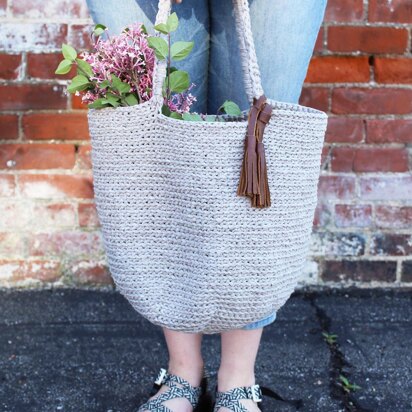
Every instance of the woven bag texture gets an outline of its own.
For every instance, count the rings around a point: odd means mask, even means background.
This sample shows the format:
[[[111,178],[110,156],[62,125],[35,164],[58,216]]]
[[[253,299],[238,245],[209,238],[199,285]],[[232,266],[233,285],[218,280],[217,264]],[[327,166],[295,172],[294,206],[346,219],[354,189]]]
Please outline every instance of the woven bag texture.
[[[211,334],[242,327],[267,316],[284,304],[302,277],[302,270],[309,251],[311,230],[316,204],[321,155],[327,120],[326,113],[299,105],[267,100],[274,107],[271,119],[265,130],[264,141],[272,205],[262,209],[250,207],[250,199],[236,194],[244,151],[244,143],[247,124],[245,117],[226,122],[182,121],[164,116],[159,109],[159,94],[150,100],[137,106],[88,110],[92,149],[91,153],[95,200],[110,271],[117,288],[140,314],[153,323],[173,330]],[[158,22],[171,10],[160,0]],[[247,12],[247,1],[233,0],[237,11]],[[155,76],[161,76],[164,68],[158,62]],[[251,85],[250,98],[260,92]],[[254,80],[250,73],[244,77]]]

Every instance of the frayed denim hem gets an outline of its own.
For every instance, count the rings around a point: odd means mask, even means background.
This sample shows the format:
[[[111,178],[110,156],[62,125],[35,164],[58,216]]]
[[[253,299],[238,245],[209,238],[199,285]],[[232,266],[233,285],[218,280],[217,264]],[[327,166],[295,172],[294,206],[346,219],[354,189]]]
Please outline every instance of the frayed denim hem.
[[[276,318],[276,312],[273,312],[272,314],[258,321],[250,323],[240,329],[247,330],[255,329],[260,328],[269,325],[269,324],[274,322]]]

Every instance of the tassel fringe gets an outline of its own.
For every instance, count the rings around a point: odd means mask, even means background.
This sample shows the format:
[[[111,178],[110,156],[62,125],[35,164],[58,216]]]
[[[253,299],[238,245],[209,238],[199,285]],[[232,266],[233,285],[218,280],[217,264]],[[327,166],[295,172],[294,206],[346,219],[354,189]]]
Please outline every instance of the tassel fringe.
[[[269,207],[271,204],[266,162],[264,146],[262,141],[264,129],[270,119],[273,108],[266,102],[266,98],[263,94],[259,99],[255,98],[248,115],[248,125],[244,148],[244,154],[239,183],[237,191],[237,195],[251,197],[251,206],[260,208]]]

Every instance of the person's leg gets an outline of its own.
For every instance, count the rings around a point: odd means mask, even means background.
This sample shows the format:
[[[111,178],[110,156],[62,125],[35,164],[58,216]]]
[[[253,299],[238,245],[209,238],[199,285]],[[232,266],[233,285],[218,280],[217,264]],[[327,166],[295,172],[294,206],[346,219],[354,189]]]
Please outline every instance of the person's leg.
[[[236,387],[243,386],[249,386],[255,384],[255,375],[254,371],[256,358],[258,351],[263,328],[256,328],[252,330],[234,330],[221,333],[221,361],[218,373],[218,391],[224,392]],[[245,399],[240,402],[251,412],[259,411],[257,404],[253,401],[249,399]],[[227,408],[220,408],[218,412],[224,412],[229,411]]]
[[[192,385],[196,387],[200,385],[201,380],[203,373],[204,364],[201,351],[202,334],[194,334],[172,331],[163,327],[164,333],[168,349],[169,355],[168,371],[187,380]],[[192,412],[192,407],[188,399],[184,398],[176,398],[161,403],[173,411],[180,412]],[[158,392],[153,396],[150,399],[158,396],[170,388],[166,385],[162,385]]]
[[[206,112],[207,71],[209,55],[209,28],[208,5],[206,0],[195,0],[172,5],[172,12],[176,11],[180,21],[178,30],[172,34],[172,41],[182,40],[187,41],[193,40],[195,44],[194,50],[187,59],[176,63],[176,67],[189,72],[192,82],[196,83],[193,93],[197,98],[191,109],[193,111]],[[137,22],[143,22],[150,33],[154,33],[153,29],[158,7],[158,0],[124,0],[120,2],[116,0],[87,0],[89,11],[95,24],[101,23],[108,27],[110,34],[117,35],[129,24]],[[203,361],[201,353],[201,346],[202,334],[191,334],[169,330],[163,328],[169,354],[168,371],[185,379],[194,386],[199,386],[203,371]],[[174,411],[185,412],[191,412],[192,408],[189,401],[183,397],[166,401],[164,405]],[[154,397],[169,389],[167,385],[162,385]]]
[[[267,97],[275,100],[293,103],[297,103],[300,95],[303,83],[326,6],[326,0],[301,0],[297,2],[289,0],[249,0],[252,28],[264,92]],[[214,113],[224,100],[229,99],[235,101],[242,110],[250,108],[244,89],[242,67],[239,57],[238,43],[234,20],[232,1],[211,0],[211,42],[209,76],[208,113]],[[218,391],[226,391],[239,386],[249,386],[255,383],[254,368],[263,328],[275,320],[276,314],[274,313],[265,318],[247,325],[243,328],[222,333],[222,352],[221,363],[218,374]],[[251,400],[241,400],[250,412],[259,411],[258,405]],[[218,412],[227,412],[227,408],[221,408]]]
[[[252,29],[257,57],[262,79],[262,86],[266,96],[274,100],[293,103],[297,103],[300,95],[312,53],[324,14],[327,0],[249,0]],[[208,110],[213,114],[222,102],[227,99],[233,100],[243,109],[249,109],[249,104],[243,87],[243,77],[234,18],[232,1],[210,0],[211,49],[210,53]]]
[[[192,82],[196,85],[191,91],[197,100],[191,107],[192,112],[206,113],[206,109],[209,51],[209,23],[208,4],[207,0],[188,0],[178,4],[172,3],[172,11],[177,13],[179,20],[178,29],[172,33],[172,42],[181,40],[186,41],[195,41],[193,52],[185,59],[174,63],[175,66],[182,70],[188,71]],[[88,8],[94,23],[104,24],[112,34],[118,34],[129,24],[137,22],[144,23],[149,33],[154,34],[153,28],[158,8],[158,0],[108,0],[87,0]]]

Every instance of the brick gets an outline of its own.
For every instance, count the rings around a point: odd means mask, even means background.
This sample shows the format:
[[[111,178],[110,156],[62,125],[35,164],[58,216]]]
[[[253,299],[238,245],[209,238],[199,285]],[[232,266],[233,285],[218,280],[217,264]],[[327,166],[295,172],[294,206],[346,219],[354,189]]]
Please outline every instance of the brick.
[[[19,175],[19,187],[22,195],[31,198],[84,198],[89,199],[94,197],[92,177],[77,175],[51,175],[53,174],[41,175],[28,174],[26,175]]]
[[[311,60],[305,81],[307,83],[334,83],[357,82],[368,82],[370,78],[369,64],[367,56],[356,57],[350,56],[314,56]]]
[[[40,19],[49,18],[57,19],[58,18],[70,19],[77,18],[87,18],[88,16],[86,2],[79,0],[65,0],[55,1],[33,0],[29,1],[25,0],[13,0],[11,6],[11,10],[14,16],[20,18]]]
[[[103,247],[99,232],[95,232],[69,231],[71,232],[62,232],[36,233],[30,238],[28,247],[30,256],[69,256],[71,259],[73,256],[88,255],[98,255],[103,253]]]
[[[404,172],[409,170],[408,159],[408,152],[402,148],[358,148],[355,153],[353,168],[354,172]]]
[[[321,27],[318,33],[314,48],[314,52],[317,53],[323,51],[324,47],[324,35],[325,31],[324,27]]]
[[[32,78],[47,79],[70,79],[74,77],[76,73],[75,66],[67,75],[58,75],[54,73],[56,69],[63,58],[62,53],[27,53],[27,75]]]
[[[14,196],[15,194],[15,177],[12,175],[4,174],[0,174],[0,196],[3,197],[7,197]]]
[[[356,261],[342,260],[343,261],[337,260],[333,261],[329,260],[324,262],[321,276],[324,281],[329,281],[338,282],[347,281],[370,282],[374,281],[387,282],[394,282],[396,279],[396,268],[397,262],[391,261],[374,261],[360,260]]]
[[[322,175],[319,177],[318,190],[318,197],[321,199],[350,199],[354,197],[355,191],[355,178],[350,176],[332,176]]]
[[[57,168],[64,169],[72,169],[75,163],[75,153],[74,146],[69,144],[4,144],[0,146],[0,169],[53,169]]]
[[[40,51],[60,49],[62,43],[66,42],[67,38],[67,24],[47,23],[10,22],[5,21],[0,26],[0,49],[7,51],[17,52],[22,51]]]
[[[401,256],[412,255],[412,235],[400,234],[395,234],[384,233],[380,234],[376,234],[371,237],[370,246],[370,255],[389,256]]]
[[[74,227],[76,224],[76,215],[74,206],[70,204],[58,203],[51,203],[49,204],[33,202],[25,200],[16,201],[14,200],[3,201],[0,204],[0,210],[1,214],[0,227],[7,229],[14,228],[29,229],[43,229],[47,227],[54,229],[64,227]]]
[[[78,167],[81,169],[90,169],[92,168],[91,155],[91,145],[80,145],[78,151]]]
[[[380,54],[385,53],[405,53],[408,42],[408,32],[406,28],[383,27],[353,26],[332,26],[328,28],[328,49],[332,51],[343,52],[353,52],[355,51]]]
[[[97,213],[96,206],[94,203],[80,203],[78,206],[78,211],[79,225],[82,227],[96,227],[100,226],[100,224]]]
[[[7,232],[0,232],[0,255],[10,258],[11,257],[17,257],[15,256],[22,257],[25,253],[25,240],[23,235],[19,233]]]
[[[362,141],[364,132],[364,121],[360,119],[344,117],[328,117],[328,125],[325,138],[325,141],[331,143],[358,143]]]
[[[311,255],[320,257],[341,256],[359,256],[364,254],[365,246],[365,240],[361,234],[353,233],[338,233],[329,231],[327,232],[313,232],[311,236]]]
[[[91,38],[91,34],[93,31],[93,24],[75,24],[70,26],[69,35],[69,43],[78,50],[91,49],[93,45]]]
[[[65,109],[67,105],[67,98],[65,94],[65,86],[61,85],[37,84],[17,84],[15,85],[5,85],[0,88],[0,110],[12,110],[57,109]]]
[[[366,143],[412,143],[412,119],[368,119],[366,122]]]
[[[0,203],[0,228],[7,230],[15,228],[20,229],[25,229],[32,225],[33,220],[32,211],[32,204],[22,201],[16,201],[16,199],[10,199],[6,200],[2,199]]]
[[[372,177],[362,177],[359,179],[360,195],[362,199],[379,200],[410,200],[412,191],[412,175],[404,175],[402,176],[394,176]]]
[[[338,227],[368,227],[372,225],[372,205],[352,204],[335,204],[335,225]]]
[[[74,280],[77,284],[84,285],[94,284],[99,285],[114,285],[108,266],[106,264],[89,260],[81,260],[73,263],[70,269]]]
[[[3,283],[16,282],[28,280],[34,280],[46,282],[50,282],[58,280],[61,276],[61,267],[60,262],[48,260],[32,260],[28,261],[20,260],[8,260],[4,259],[0,261],[0,284]]]
[[[412,23],[412,4],[410,0],[392,0],[388,1],[376,0],[369,0],[369,9],[368,11],[369,21],[374,22],[384,22],[407,23]]]
[[[335,172],[353,172],[353,166],[355,154],[355,149],[351,147],[334,147],[332,151],[331,162],[331,170]]]
[[[325,21],[330,22],[348,22],[361,21],[363,18],[363,0],[328,0],[327,7],[325,13]]]
[[[45,204],[41,203],[37,203],[33,205],[33,210],[32,214],[33,218],[33,226],[38,227],[43,229],[47,227],[53,228],[72,227],[76,225],[76,213],[75,208],[72,204],[58,203]]]
[[[300,104],[305,106],[312,107],[319,110],[327,111],[329,107],[328,99],[329,95],[329,88],[304,87],[299,100]]]
[[[407,260],[402,262],[401,271],[401,281],[404,282],[412,282],[412,260]]]
[[[86,113],[32,113],[23,115],[22,125],[24,137],[27,139],[40,140],[44,139],[71,140],[85,140],[89,139],[89,133]]]
[[[86,110],[88,109],[88,105],[84,103],[82,103],[81,98],[81,96],[77,96],[73,94],[71,96],[71,108],[74,109]]]
[[[0,53],[0,79],[4,79],[9,80],[16,79],[19,77],[19,73],[21,62],[21,55]]]
[[[7,5],[7,0],[0,0],[0,17],[4,17],[6,15]]]
[[[329,170],[330,156],[331,147],[328,145],[324,145],[322,149],[321,156],[321,165],[320,169],[323,170]]]
[[[392,58],[376,57],[374,60],[375,80],[379,83],[412,83],[412,58]]]
[[[326,203],[322,202],[318,202],[317,206],[316,207],[314,216],[313,225],[316,227],[324,227],[330,224],[331,220],[331,211],[329,207]]]
[[[16,115],[0,115],[0,139],[17,139],[19,131],[18,130],[18,116]]]
[[[388,229],[403,229],[412,228],[412,206],[403,206],[381,205],[377,205],[375,208],[375,222],[378,227]]]
[[[377,89],[365,88],[335,88],[332,93],[332,112],[338,114],[349,114],[353,113],[358,114],[407,114],[412,112],[412,89],[388,88],[381,88]]]

